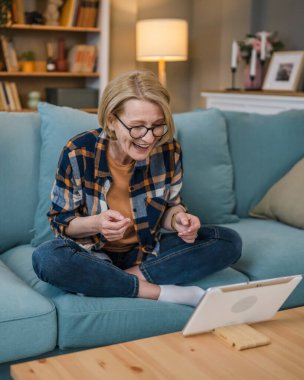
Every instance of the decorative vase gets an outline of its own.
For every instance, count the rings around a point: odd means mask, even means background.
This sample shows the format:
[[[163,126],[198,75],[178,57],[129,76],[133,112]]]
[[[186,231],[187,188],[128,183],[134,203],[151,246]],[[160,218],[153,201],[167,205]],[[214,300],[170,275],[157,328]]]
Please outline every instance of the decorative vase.
[[[247,64],[244,71],[244,88],[247,90],[260,90],[262,87],[262,67],[260,62],[258,61],[257,60],[256,69],[256,74],[254,80],[251,80],[250,75],[250,64]]]
[[[34,67],[34,61],[23,61],[22,60],[21,65],[22,72],[29,73],[34,72],[35,65]]]
[[[68,64],[67,60],[65,56],[65,43],[64,39],[59,39],[58,42],[58,53],[57,57],[56,64],[57,71],[61,72],[65,72],[68,71]]]

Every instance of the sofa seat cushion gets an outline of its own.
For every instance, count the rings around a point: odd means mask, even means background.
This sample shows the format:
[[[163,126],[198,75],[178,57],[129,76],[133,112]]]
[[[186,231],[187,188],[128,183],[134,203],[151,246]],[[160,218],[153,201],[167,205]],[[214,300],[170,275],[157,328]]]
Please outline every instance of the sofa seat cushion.
[[[58,346],[63,349],[81,347],[89,347],[112,344],[181,330],[193,311],[192,307],[180,305],[141,299],[117,298],[106,298],[84,297],[66,293],[39,280],[36,276],[32,268],[31,260],[33,248],[28,245],[12,249],[3,255],[3,259],[16,273],[36,290],[46,296],[50,297],[56,306],[58,317]],[[195,283],[203,288],[207,288],[211,286],[243,282],[249,280],[246,276],[233,269],[229,268],[205,278]]]
[[[241,219],[239,223],[229,225],[229,227],[237,231],[243,239],[243,250],[241,259],[232,267],[246,275],[252,280],[257,280],[299,274],[304,274],[304,261],[303,257],[304,237],[303,230],[297,229],[273,220],[259,220],[252,218]],[[304,304],[304,281],[302,281],[285,303],[283,307],[292,307]]]
[[[100,345],[106,345],[148,337],[177,331],[181,330],[191,315],[193,308],[187,306],[151,300],[141,299],[119,298],[104,298],[82,297],[70,294],[66,294],[55,298],[54,301],[56,305],[58,313],[59,333],[59,347],[63,349],[82,346],[88,347]],[[205,288],[216,284],[228,284],[247,281],[247,277],[232,269],[228,269],[212,275],[196,283],[198,285]]]
[[[221,223],[238,222],[238,217],[234,214],[235,204],[235,195],[233,187],[233,168],[228,146],[228,138],[226,122],[222,114],[217,109],[210,109],[212,110],[188,112],[174,115],[174,120],[177,131],[177,138],[181,145],[183,156],[184,177],[182,190],[181,194],[189,210],[200,218],[203,223]]]
[[[54,304],[33,289],[19,278],[0,260],[0,338],[0,362],[4,362],[28,357],[46,352],[52,350],[56,346],[57,336],[57,329],[56,312]]]

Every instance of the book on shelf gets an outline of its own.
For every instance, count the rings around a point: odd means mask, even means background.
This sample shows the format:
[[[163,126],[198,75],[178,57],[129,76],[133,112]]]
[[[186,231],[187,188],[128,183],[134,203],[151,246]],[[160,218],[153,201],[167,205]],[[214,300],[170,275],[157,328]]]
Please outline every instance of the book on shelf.
[[[0,97],[1,111],[9,111],[9,102],[7,92],[6,93],[4,82],[0,82]]]
[[[22,107],[19,95],[17,88],[17,86],[15,82],[10,82],[10,85],[12,92],[15,105],[15,110],[17,111],[22,110]]]
[[[6,89],[8,100],[9,110],[12,111],[16,110],[16,106],[13,95],[11,85],[10,87],[10,82],[5,81],[4,84],[5,89]]]
[[[1,0],[0,3],[0,25],[5,26],[11,26],[13,22],[13,9],[12,0],[5,0],[7,1]]]
[[[10,26],[13,24],[25,24],[25,8],[24,4],[25,0],[0,0],[0,25]]]
[[[78,1],[79,0],[66,0],[62,8],[60,16],[59,23],[62,26],[70,27],[74,25],[75,16],[77,11]]]
[[[70,51],[68,56],[69,66],[69,72],[78,72],[89,73],[93,72],[96,64],[97,50],[95,45],[74,45]]]
[[[75,25],[81,27],[96,27],[97,25],[97,20],[99,4],[99,0],[80,0],[79,9],[78,7],[77,17]]]
[[[16,84],[15,82],[2,81],[1,83],[0,81],[0,111],[18,111],[22,109],[20,100]]]
[[[14,23],[19,24],[25,24],[25,13],[24,0],[12,0],[13,8],[12,6],[13,12],[13,19]]]
[[[1,34],[0,39],[1,45],[4,63],[5,63],[6,69],[9,72],[14,72],[18,71],[18,61],[16,51],[14,47],[13,41],[8,39],[6,36],[2,35]]]

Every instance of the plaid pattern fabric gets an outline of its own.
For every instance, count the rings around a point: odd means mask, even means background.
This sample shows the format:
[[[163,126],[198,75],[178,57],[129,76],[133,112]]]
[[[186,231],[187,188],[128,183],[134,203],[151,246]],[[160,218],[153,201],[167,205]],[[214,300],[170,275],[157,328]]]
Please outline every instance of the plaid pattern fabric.
[[[52,203],[48,216],[51,226],[56,235],[65,235],[65,229],[73,218],[83,216],[95,215],[107,210],[107,193],[112,183],[111,174],[109,170],[106,158],[106,151],[109,141],[103,134],[101,129],[96,129],[78,135],[69,141],[62,151],[56,173],[56,177],[51,196]],[[138,238],[139,249],[138,264],[145,254],[157,254],[159,250],[160,222],[165,211],[170,207],[181,204],[180,191],[182,184],[182,165],[180,145],[174,141],[155,148],[146,160],[136,162],[129,186],[130,199],[136,233]],[[88,237],[73,239],[87,249],[100,250],[104,244],[104,240],[101,234]]]

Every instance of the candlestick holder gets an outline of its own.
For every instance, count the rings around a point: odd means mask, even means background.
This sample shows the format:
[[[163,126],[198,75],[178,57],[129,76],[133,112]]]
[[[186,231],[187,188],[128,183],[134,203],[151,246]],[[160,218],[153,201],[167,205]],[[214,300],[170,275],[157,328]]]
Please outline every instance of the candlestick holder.
[[[239,91],[240,89],[235,87],[235,78],[237,70],[236,67],[231,67],[231,88],[228,88],[225,90],[230,91]]]
[[[264,59],[262,60],[260,60],[261,70],[261,82],[263,83],[265,75],[265,66],[266,60]]]
[[[256,77],[255,75],[251,75],[249,76],[250,80],[250,88],[246,88],[246,91],[256,91],[256,89],[254,85],[254,82]]]

